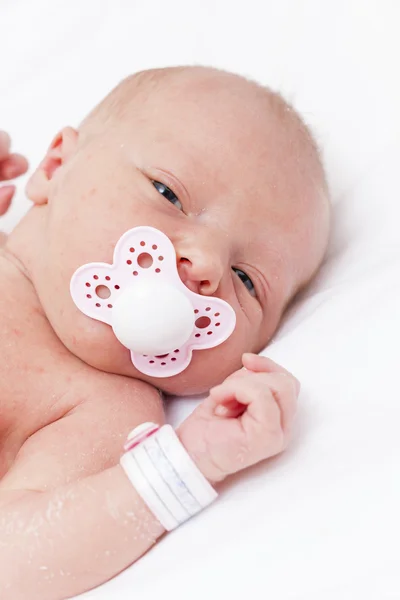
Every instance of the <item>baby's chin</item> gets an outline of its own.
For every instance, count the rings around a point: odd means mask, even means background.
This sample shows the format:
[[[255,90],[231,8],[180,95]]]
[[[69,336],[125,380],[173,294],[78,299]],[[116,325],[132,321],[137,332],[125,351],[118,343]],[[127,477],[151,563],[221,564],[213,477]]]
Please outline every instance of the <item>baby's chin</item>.
[[[162,391],[170,395],[182,396],[186,396],[202,394],[207,392],[213,387],[221,383],[229,375],[234,371],[241,366],[240,360],[233,361],[229,361],[221,354],[222,346],[214,349],[197,350],[193,351],[192,359],[187,368],[180,373],[171,377],[159,378],[149,377],[139,373],[139,378],[153,385]]]
[[[225,352],[224,344],[211,349],[193,351],[192,359],[188,367],[178,374],[170,377],[153,377],[145,374],[136,369],[131,360],[130,351],[119,342],[110,328],[102,323],[88,321],[86,328],[77,329],[71,334],[71,330],[57,331],[58,337],[71,353],[88,365],[96,369],[104,372],[141,380],[149,384],[167,394],[180,396],[201,394],[206,392],[212,387],[220,383],[237,368],[240,368],[240,357],[234,359]]]

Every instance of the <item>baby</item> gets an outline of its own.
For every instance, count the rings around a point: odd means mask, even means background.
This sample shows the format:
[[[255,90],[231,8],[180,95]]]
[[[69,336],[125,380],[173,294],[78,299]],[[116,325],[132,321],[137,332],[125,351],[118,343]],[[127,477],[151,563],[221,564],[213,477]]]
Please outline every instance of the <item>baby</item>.
[[[327,246],[330,210],[324,174],[315,143],[299,116],[276,94],[241,77],[211,68],[191,67],[146,71],[125,79],[77,128],[67,127],[58,133],[27,185],[27,194],[34,205],[7,239],[0,255],[0,328],[2,337],[0,366],[0,598],[16,600],[67,598],[103,583],[140,558],[166,531],[131,483],[119,462],[128,433],[142,422],[164,423],[162,393],[178,395],[209,392],[207,397],[177,429],[178,438],[213,488],[231,474],[281,452],[287,445],[299,389],[296,378],[269,359],[256,355],[271,339],[289,302],[317,271]],[[116,338],[111,327],[80,312],[72,300],[69,285],[76,268],[93,261],[111,263],[116,242],[128,229],[144,225],[154,227],[167,235],[175,248],[179,277],[193,293],[224,299],[236,312],[235,332],[220,346],[195,352],[188,367],[176,376],[160,378],[142,374],[132,363],[129,352]],[[7,157],[3,135],[3,154],[0,158],[0,178],[7,179],[7,160],[19,163],[10,178],[27,168],[21,159]],[[0,189],[0,209],[6,210],[14,188]]]

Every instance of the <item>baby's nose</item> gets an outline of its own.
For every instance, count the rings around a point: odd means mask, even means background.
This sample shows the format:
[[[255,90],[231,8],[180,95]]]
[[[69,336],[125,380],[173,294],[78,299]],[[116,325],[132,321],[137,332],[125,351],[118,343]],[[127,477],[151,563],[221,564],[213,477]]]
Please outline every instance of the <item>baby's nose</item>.
[[[177,252],[177,267],[179,275],[183,283],[192,291],[199,294],[209,296],[213,295],[217,290],[220,284],[223,274],[223,268],[222,261],[218,257],[203,253],[192,251],[189,256],[180,256]]]

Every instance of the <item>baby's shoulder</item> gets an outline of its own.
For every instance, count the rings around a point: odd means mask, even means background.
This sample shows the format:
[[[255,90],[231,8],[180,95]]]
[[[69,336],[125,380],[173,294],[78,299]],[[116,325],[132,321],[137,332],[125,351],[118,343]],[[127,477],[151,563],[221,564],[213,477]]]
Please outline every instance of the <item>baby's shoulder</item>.
[[[111,419],[110,426],[117,420],[125,421],[133,416],[147,416],[151,413],[162,415],[162,397],[156,388],[138,379],[104,372],[89,367],[81,372],[80,382],[76,381],[74,387],[79,388],[80,399],[73,411],[82,411],[86,417],[94,421],[103,419],[103,415]]]
[[[11,467],[0,484],[3,489],[18,489],[25,486],[32,490],[52,489],[71,481],[94,474],[117,464],[123,450],[123,446],[129,432],[139,424],[146,421],[164,422],[163,410],[161,398],[155,389],[143,382],[116,375],[99,372],[95,373],[85,368],[80,375],[71,386],[70,392],[80,400],[66,413],[60,418],[49,423],[32,434],[23,444],[18,453],[18,460]]]

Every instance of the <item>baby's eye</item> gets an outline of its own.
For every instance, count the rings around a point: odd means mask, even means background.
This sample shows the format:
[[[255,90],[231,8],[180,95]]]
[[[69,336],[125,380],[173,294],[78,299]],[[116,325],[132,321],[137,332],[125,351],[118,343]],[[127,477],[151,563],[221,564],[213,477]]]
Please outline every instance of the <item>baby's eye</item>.
[[[183,210],[182,204],[181,203],[173,191],[165,185],[160,182],[153,180],[152,179],[152,183],[159,193],[164,196],[167,200],[176,206],[179,210]]]
[[[246,273],[240,269],[233,267],[232,268],[232,269],[238,276],[244,284],[245,286],[248,290],[251,295],[255,297],[256,295],[256,291],[254,285],[252,281]]]

